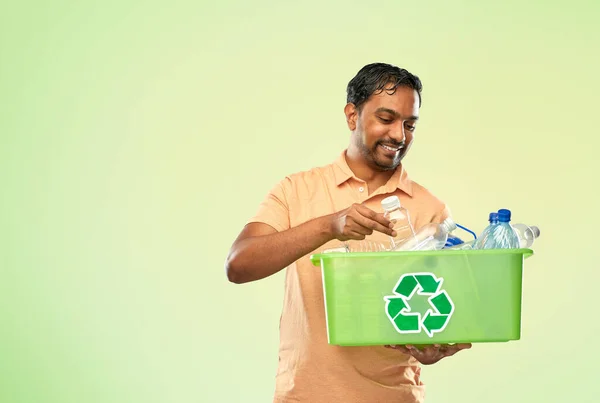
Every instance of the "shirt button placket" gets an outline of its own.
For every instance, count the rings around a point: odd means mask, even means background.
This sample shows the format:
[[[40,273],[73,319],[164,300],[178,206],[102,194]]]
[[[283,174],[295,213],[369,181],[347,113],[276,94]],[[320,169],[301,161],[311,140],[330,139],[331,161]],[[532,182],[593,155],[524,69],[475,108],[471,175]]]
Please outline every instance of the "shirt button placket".
[[[361,185],[358,189],[359,193],[359,199],[361,203],[365,201],[366,197],[365,196],[365,187]]]

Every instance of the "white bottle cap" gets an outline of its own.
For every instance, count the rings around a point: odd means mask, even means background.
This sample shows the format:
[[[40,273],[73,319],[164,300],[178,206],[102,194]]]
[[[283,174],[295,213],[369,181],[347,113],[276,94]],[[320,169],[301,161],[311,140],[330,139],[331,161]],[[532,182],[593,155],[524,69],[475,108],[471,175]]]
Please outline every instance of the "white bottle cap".
[[[448,233],[449,233],[457,229],[457,225],[456,224],[452,219],[451,217],[447,217],[442,224],[444,226]]]
[[[401,207],[400,201],[398,197],[396,196],[389,196],[381,201],[381,204],[384,210],[388,211]]]

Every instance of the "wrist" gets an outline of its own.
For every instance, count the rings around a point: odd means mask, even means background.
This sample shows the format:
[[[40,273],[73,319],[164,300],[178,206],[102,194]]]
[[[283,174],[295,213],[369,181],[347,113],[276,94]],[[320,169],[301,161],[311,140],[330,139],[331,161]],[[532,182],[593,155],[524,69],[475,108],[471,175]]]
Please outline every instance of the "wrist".
[[[323,241],[323,243],[328,242],[335,239],[334,230],[334,218],[332,214],[323,216],[316,219],[318,230],[318,235]]]

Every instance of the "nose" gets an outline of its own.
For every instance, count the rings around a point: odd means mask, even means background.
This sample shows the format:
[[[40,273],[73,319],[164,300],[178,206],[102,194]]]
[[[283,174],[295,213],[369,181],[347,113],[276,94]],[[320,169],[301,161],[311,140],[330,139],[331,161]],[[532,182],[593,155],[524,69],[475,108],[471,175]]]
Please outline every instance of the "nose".
[[[392,130],[390,130],[390,138],[399,143],[400,143],[404,142],[406,137],[405,134],[404,122],[400,121],[393,126]]]

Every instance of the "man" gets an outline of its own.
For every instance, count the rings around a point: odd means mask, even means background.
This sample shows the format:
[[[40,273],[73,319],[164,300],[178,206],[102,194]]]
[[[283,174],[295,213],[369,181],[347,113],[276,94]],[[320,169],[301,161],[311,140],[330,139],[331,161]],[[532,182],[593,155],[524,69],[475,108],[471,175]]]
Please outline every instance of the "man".
[[[384,240],[394,235],[392,223],[384,217],[380,204],[383,198],[395,194],[411,214],[411,221],[416,229],[430,222],[442,222],[449,214],[447,207],[422,186],[410,180],[401,162],[411,146],[419,114],[422,86],[419,78],[405,70],[388,64],[377,63],[364,66],[349,83],[347,89],[347,104],[344,110],[351,137],[349,146],[334,163],[288,176],[274,187],[260,206],[257,215],[249,221],[233,244],[226,262],[226,269],[229,280],[235,283],[255,281],[269,276],[287,267],[284,304],[280,324],[279,366],[276,379],[275,402],[346,403],[360,403],[423,402],[425,389],[420,378],[420,364],[432,364],[465,348],[470,348],[470,344],[430,346],[420,349],[410,346],[341,347],[328,344],[320,269],[311,265],[309,255],[319,249],[338,246],[340,241],[361,240],[367,236]]]

